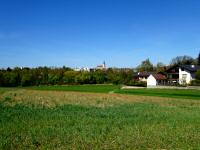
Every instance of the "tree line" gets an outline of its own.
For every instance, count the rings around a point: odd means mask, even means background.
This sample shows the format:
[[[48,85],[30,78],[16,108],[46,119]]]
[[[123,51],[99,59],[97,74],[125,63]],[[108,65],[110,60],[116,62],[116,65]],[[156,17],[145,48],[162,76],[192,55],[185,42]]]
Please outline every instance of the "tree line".
[[[49,85],[54,85],[75,84],[101,84],[105,83],[120,84],[125,84],[131,81],[133,76],[133,70],[131,69],[125,70],[127,69],[112,69],[112,68],[105,70],[95,70],[90,72],[86,71],[74,71],[73,69],[65,67],[59,68],[42,67],[34,68],[19,68],[17,67],[13,69],[9,68],[0,70],[0,86],[6,87],[25,86]]]
[[[134,69],[123,69],[111,68],[104,70],[94,70],[89,72],[87,71],[75,71],[71,68],[67,67],[55,68],[48,67],[26,68],[28,67],[22,68],[16,67],[12,69],[10,68],[4,69],[0,69],[0,86],[5,87],[28,86],[49,85],[53,85],[76,84],[101,84],[108,83],[117,84],[136,85],[145,86],[145,84],[134,80],[133,76],[138,72],[149,71],[161,72],[165,72],[168,67],[161,62],[160,62],[155,66],[151,63],[150,59],[145,59],[147,60],[142,61],[138,67]],[[170,66],[182,64],[190,65],[192,64],[196,65],[200,65],[200,52],[196,59],[189,56],[177,56],[171,60]]]
[[[140,71],[155,71],[159,72],[160,71],[164,71],[169,67],[177,65],[200,65],[200,52],[197,58],[194,58],[190,56],[185,55],[183,56],[178,56],[174,58],[172,58],[171,62],[170,60],[170,65],[166,66],[164,63],[160,62],[157,63],[155,67],[152,62],[151,62],[149,58],[145,59],[147,60],[142,61],[140,65],[138,65],[137,70]]]

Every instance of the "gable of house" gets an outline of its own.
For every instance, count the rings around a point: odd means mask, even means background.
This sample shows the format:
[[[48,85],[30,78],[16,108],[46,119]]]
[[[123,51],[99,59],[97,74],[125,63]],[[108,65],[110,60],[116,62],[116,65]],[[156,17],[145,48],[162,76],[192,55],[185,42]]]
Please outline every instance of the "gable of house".
[[[157,81],[153,75],[151,74],[147,79],[147,84],[148,88],[150,86],[156,86],[157,85]]]

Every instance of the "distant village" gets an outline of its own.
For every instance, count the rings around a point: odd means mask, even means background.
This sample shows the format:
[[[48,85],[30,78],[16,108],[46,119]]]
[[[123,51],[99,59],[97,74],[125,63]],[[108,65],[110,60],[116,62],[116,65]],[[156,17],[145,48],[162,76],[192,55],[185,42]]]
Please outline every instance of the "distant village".
[[[180,85],[185,86],[191,84],[191,82],[197,80],[195,79],[199,79],[199,77],[196,78],[197,71],[199,71],[200,73],[200,65],[199,63],[195,64],[193,64],[191,60],[191,62],[187,61],[189,62],[185,62],[185,64],[177,64],[169,66],[162,66],[160,70],[150,71],[143,70],[141,71],[136,70],[138,69],[128,68],[113,68],[111,69],[120,70],[124,70],[126,71],[133,70],[134,74],[133,75],[133,80],[141,82],[145,82],[147,86],[151,88],[159,86],[175,86]],[[107,68],[105,61],[101,64],[94,68],[75,68],[74,71],[86,71],[91,72],[97,70],[106,70],[110,68]]]
[[[74,68],[74,71],[89,71],[102,70],[106,70],[107,69],[105,61],[104,60],[103,64],[96,66],[98,67],[92,68],[86,67],[78,68]]]
[[[0,86],[10,87],[11,86],[24,86],[47,85],[82,84],[119,84],[129,86],[138,86],[152,88],[162,87],[187,86],[200,86],[200,53],[197,58],[193,58],[189,56],[178,56],[172,59],[170,65],[165,65],[158,61],[157,65],[153,65],[148,58],[140,63],[137,67],[133,68],[120,68],[108,67],[104,60],[103,63],[92,68],[84,67],[80,68],[60,67],[39,67],[33,68],[25,67],[19,68],[19,67],[3,69],[0,69]]]

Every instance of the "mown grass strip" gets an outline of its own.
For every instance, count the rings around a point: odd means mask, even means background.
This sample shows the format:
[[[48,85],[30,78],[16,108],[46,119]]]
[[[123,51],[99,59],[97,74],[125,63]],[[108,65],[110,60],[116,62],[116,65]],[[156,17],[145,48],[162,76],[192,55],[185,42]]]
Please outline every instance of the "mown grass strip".
[[[185,90],[181,89],[128,89],[124,90],[117,90],[115,91],[116,93],[125,94],[139,95],[150,96],[164,97],[184,99],[196,99],[200,100],[200,90],[191,90],[183,89]]]

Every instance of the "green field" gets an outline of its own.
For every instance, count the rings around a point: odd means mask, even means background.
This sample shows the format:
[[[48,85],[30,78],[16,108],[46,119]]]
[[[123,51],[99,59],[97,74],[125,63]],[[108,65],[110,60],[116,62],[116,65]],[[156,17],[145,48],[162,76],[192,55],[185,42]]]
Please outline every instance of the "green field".
[[[200,101],[200,90],[195,90],[191,89],[193,90],[185,89],[128,89],[124,90],[117,90],[116,93],[126,94],[139,95],[153,96],[162,97],[178,98],[185,99],[199,99]]]
[[[22,88],[0,88],[0,149],[90,149],[199,149],[200,145],[200,102],[198,99],[199,92],[194,90],[162,90],[154,89],[150,90],[142,89],[121,91],[117,86],[106,85],[105,87],[100,85],[92,86],[63,86]],[[123,92],[123,94],[109,93],[112,91],[119,92]],[[174,91],[175,96],[166,96]],[[186,94],[184,98],[184,93]]]
[[[42,90],[46,90],[65,91],[70,91],[87,92],[106,93],[112,92],[117,93],[123,94],[142,95],[150,96],[165,97],[177,98],[186,99],[200,99],[200,90],[196,90],[180,89],[132,89],[122,90],[121,91],[120,86],[116,85],[73,85],[71,86],[40,86],[30,87],[27,89]]]

